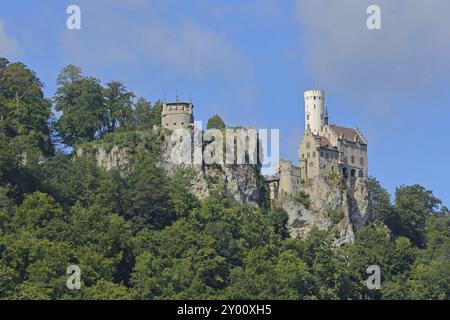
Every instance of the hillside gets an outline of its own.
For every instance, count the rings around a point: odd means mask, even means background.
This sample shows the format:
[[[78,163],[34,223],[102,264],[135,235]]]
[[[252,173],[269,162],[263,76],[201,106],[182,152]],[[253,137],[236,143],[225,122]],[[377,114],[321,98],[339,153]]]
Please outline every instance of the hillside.
[[[212,166],[172,166],[164,159],[170,150],[165,130],[160,129],[161,103],[137,98],[119,81],[104,85],[94,78],[84,76],[76,66],[67,66],[58,78],[58,89],[51,101],[43,96],[41,81],[23,64],[0,60],[0,299],[432,299],[450,299],[450,212],[433,193],[420,185],[399,186],[392,198],[375,178],[345,182],[335,177],[323,178],[303,182],[304,192],[277,202],[270,202],[258,167]],[[381,289],[369,289],[366,283],[368,266],[378,265],[382,273]],[[69,289],[67,268],[74,265],[81,271],[80,289]],[[52,117],[52,106],[62,114],[59,118]]]

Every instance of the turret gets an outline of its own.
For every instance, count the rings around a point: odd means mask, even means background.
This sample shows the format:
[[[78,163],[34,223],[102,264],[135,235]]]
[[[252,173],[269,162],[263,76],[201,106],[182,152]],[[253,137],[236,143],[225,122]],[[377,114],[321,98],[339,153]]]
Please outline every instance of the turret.
[[[165,128],[173,129],[180,128],[188,128],[192,126],[194,121],[193,114],[193,106],[192,102],[187,103],[185,102],[178,102],[178,98],[177,101],[173,103],[164,103],[161,114],[161,125]]]
[[[305,112],[305,132],[308,126],[313,134],[319,134],[321,127],[328,123],[328,114],[324,103],[325,97],[325,91],[317,89],[312,90],[308,90],[304,92]]]

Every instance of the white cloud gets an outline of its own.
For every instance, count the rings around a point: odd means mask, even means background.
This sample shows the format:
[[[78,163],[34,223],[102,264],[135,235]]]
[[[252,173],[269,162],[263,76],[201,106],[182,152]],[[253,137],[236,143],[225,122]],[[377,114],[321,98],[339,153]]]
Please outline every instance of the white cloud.
[[[257,91],[254,79],[251,61],[221,33],[203,24],[201,19],[194,20],[176,10],[180,4],[174,3],[169,7],[167,2],[133,0],[135,1],[125,3],[114,0],[108,1],[92,1],[80,2],[82,13],[82,30],[64,30],[61,35],[61,44],[68,61],[92,69],[103,68],[107,70],[139,70],[143,68],[157,72],[165,79],[182,75],[186,80],[199,78],[205,81],[216,81],[226,85],[228,90],[245,106],[251,105],[255,100]],[[183,90],[183,86],[175,78],[172,87]]]
[[[65,51],[72,60],[97,66],[132,65],[151,63],[165,66],[170,70],[200,76],[218,75],[222,77],[236,79],[238,73],[244,79],[250,77],[251,71],[251,64],[246,57],[223,36],[219,33],[203,26],[195,21],[186,20],[182,15],[175,14],[168,16],[164,9],[151,2],[136,1],[125,4],[117,1],[91,1],[80,4],[83,13],[82,30],[76,31],[65,30],[62,35],[62,44]]]
[[[0,19],[0,56],[3,56],[7,58],[13,58],[18,56],[21,54],[21,50],[18,45],[16,41],[7,34],[2,21]]]
[[[340,0],[336,1],[322,0],[297,0],[297,14],[299,23],[304,31],[304,38],[301,46],[306,55],[307,63],[311,68],[316,81],[322,86],[339,90],[344,96],[357,99],[364,97],[366,99],[360,103],[379,108],[383,106],[387,108],[394,107],[396,97],[428,92],[432,95],[449,82],[450,72],[450,20],[448,16],[450,9],[450,2],[446,0],[376,0]],[[373,3],[381,7],[381,30],[370,30],[366,27],[367,7]]]

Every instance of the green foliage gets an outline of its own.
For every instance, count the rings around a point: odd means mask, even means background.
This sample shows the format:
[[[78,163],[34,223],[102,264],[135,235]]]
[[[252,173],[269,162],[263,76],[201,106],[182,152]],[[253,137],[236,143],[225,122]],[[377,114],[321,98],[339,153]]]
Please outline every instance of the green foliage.
[[[367,182],[367,188],[369,196],[370,205],[372,209],[372,220],[379,221],[384,223],[388,225],[392,222],[393,210],[390,199],[390,195],[385,189],[381,187],[380,183],[375,179],[371,177]]]
[[[393,231],[398,234],[410,238],[413,243],[418,246],[425,246],[425,229],[426,221],[429,217],[441,203],[441,201],[433,196],[432,191],[426,189],[418,185],[412,186],[402,186],[396,189],[395,198],[395,203],[394,207],[395,213],[393,227]]]
[[[126,88],[123,83],[116,81],[112,81],[107,84],[103,91],[105,107],[107,115],[107,131],[110,132],[117,128],[119,125],[126,126],[131,125],[133,108],[133,102],[132,100],[134,96],[133,92],[128,92]]]
[[[329,216],[330,214],[330,218],[333,224],[336,224],[340,222],[344,217],[344,213],[340,208],[336,208],[331,210],[330,209]]]
[[[62,70],[57,82],[58,86],[54,100],[56,110],[63,113],[56,123],[56,127],[63,143],[70,146],[74,146],[77,143],[94,140],[109,123],[108,115],[103,94],[103,89],[99,80],[92,77],[84,77],[79,68],[69,65]]]
[[[334,187],[337,187],[341,182],[341,177],[336,171],[331,171],[326,177],[325,176],[327,183]]]
[[[4,58],[0,64],[0,131],[8,137],[13,138],[19,136],[26,136],[31,144],[37,147],[46,155],[51,155],[53,152],[53,145],[50,136],[50,130],[49,119],[51,115],[51,104],[49,100],[44,98],[43,91],[43,84],[37,77],[34,72],[29,69],[22,63],[15,63],[9,64]]]
[[[219,115],[213,115],[207,122],[207,129],[225,129],[226,127],[225,123]]]
[[[310,198],[309,194],[308,194],[302,190],[300,190],[295,194],[293,198],[297,203],[301,204],[307,209],[311,208],[310,207]]]
[[[153,106],[150,102],[143,98],[139,98],[136,103],[132,115],[132,127],[140,130],[153,129],[153,126],[161,124],[161,119],[162,103],[158,100]]]

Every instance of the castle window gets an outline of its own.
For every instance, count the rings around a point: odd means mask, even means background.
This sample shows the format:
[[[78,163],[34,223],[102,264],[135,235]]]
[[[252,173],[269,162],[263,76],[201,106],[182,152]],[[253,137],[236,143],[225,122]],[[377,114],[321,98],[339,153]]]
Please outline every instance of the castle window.
[[[353,169],[351,171],[351,177],[355,177],[356,175],[356,171],[357,170]]]
[[[353,155],[351,157],[351,163],[354,164],[355,163],[355,159]]]
[[[360,159],[360,165],[362,165],[363,167],[364,163],[364,159],[362,156]]]
[[[347,178],[348,176],[348,171],[346,167],[343,167],[342,172],[344,178]]]
[[[306,119],[309,120],[309,112],[306,116]]]
[[[363,178],[364,176],[364,174],[362,170],[361,171],[360,169],[358,174],[360,178]]]

